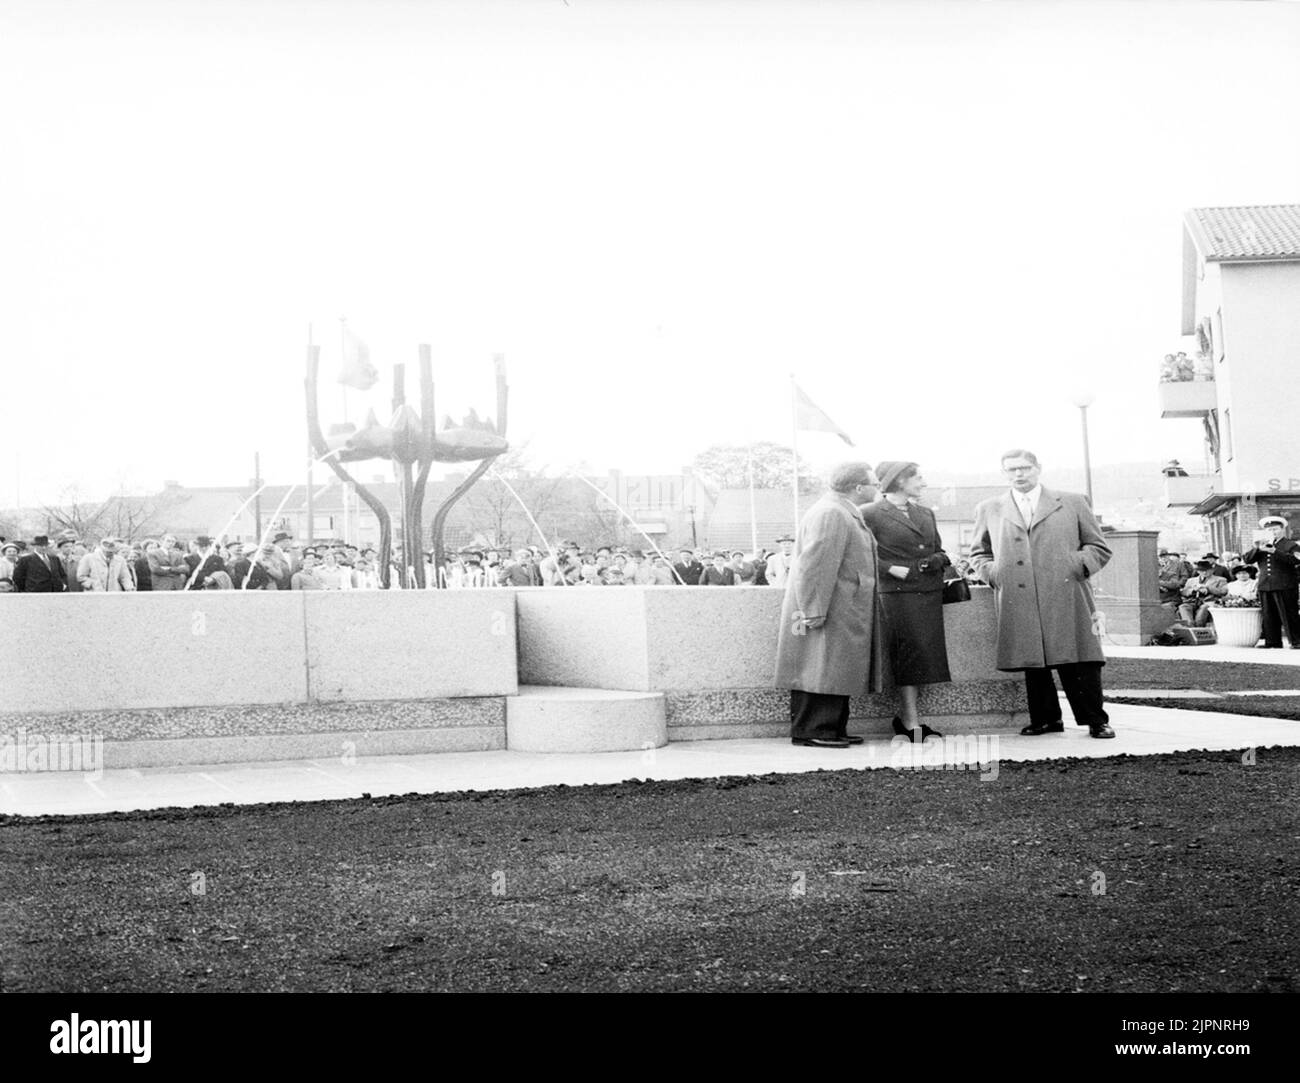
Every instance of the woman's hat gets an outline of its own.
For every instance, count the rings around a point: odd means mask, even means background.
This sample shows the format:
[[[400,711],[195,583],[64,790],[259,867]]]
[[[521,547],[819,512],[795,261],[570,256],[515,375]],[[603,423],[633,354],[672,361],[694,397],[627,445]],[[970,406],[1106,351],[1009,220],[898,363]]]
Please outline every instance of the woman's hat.
[[[909,469],[915,467],[916,463],[908,461],[881,461],[876,470],[880,491],[884,493],[889,491],[893,483],[898,477]]]

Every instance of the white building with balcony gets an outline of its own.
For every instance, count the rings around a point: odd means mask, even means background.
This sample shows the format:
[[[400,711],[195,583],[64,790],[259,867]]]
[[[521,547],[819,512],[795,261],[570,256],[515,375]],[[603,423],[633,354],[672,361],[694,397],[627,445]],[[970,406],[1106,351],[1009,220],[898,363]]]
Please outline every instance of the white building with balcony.
[[[1184,216],[1182,335],[1196,336],[1198,365],[1192,378],[1162,379],[1159,390],[1162,418],[1199,418],[1204,426],[1209,472],[1198,476],[1166,476],[1166,502],[1205,517],[1216,552],[1247,548],[1260,517],[1282,514],[1300,531],[1300,331],[1300,204],[1193,209]]]

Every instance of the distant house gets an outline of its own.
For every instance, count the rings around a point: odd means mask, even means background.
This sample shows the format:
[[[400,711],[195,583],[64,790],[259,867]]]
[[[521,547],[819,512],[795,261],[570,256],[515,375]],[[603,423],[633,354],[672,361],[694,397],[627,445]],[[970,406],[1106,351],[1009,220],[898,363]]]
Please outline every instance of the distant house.
[[[1300,519],[1300,434],[1295,427],[1295,408],[1300,402],[1294,376],[1300,359],[1300,204],[1192,209],[1184,217],[1182,335],[1196,335],[1198,368],[1194,379],[1163,379],[1158,386],[1162,418],[1199,418],[1204,427],[1210,473],[1165,477],[1167,504],[1207,518],[1212,546],[1219,552],[1246,547],[1261,517],[1279,514],[1293,521]]]
[[[720,489],[699,540],[699,546],[711,550],[743,550],[748,553],[753,550],[754,527],[757,526],[757,545],[768,550],[777,550],[776,539],[783,534],[793,533],[793,499],[791,491],[786,489],[754,489],[753,514],[751,518],[750,490],[746,488]],[[801,511],[805,511],[816,500],[816,496],[801,496]]]

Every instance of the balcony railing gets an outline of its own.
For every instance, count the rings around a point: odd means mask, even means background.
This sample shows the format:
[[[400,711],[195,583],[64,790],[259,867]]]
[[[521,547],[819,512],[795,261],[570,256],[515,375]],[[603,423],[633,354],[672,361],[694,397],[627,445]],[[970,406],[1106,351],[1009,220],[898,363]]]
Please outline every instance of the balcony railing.
[[[1161,381],[1159,385],[1161,418],[1199,418],[1209,413],[1217,407],[1216,383],[1212,380],[1197,379],[1182,381]]]
[[[1165,477],[1165,496],[1166,506],[1170,508],[1183,507],[1191,507],[1199,503],[1208,495],[1222,491],[1222,475],[1216,475],[1170,476]]]

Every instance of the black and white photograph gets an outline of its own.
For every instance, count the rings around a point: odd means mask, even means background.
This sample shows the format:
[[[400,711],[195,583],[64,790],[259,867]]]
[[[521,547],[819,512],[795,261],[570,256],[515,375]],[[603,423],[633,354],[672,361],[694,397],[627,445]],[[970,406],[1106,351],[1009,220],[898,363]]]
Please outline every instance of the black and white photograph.
[[[1068,1016],[1079,1067],[1281,1055],[1282,1013],[1300,981],[1300,3],[1239,0],[865,0],[0,0],[0,954],[10,1047],[36,1067],[191,1066],[216,1012],[251,1042],[305,1003],[348,1027],[486,1013],[485,994],[598,994],[559,1009],[557,1028],[585,1004],[612,1021],[624,994],[853,994],[884,1036],[1004,1032],[1023,1050],[1059,1051]],[[332,1052],[315,1041],[262,1062],[300,1066]],[[558,997],[529,998],[504,1010],[557,1012]]]

